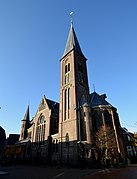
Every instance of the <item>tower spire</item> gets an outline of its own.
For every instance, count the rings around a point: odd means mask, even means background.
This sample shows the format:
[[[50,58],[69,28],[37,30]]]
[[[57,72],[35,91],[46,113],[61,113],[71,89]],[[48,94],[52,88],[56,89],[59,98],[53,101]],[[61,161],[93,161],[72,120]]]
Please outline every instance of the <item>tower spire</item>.
[[[71,24],[69,33],[67,41],[63,55],[61,59],[65,56],[71,51],[74,50],[78,52],[79,54],[85,58],[80,47],[76,34],[74,30],[73,24],[71,23],[73,23],[72,16],[73,12],[71,12],[70,15]]]

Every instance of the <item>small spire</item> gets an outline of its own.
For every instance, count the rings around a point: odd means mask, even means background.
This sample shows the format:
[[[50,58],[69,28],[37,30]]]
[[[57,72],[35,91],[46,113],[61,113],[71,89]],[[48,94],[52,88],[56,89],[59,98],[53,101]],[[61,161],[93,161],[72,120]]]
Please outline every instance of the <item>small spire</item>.
[[[28,120],[29,122],[29,106],[28,104],[27,109],[24,116],[23,121],[25,120],[26,122]]]
[[[93,84],[93,89],[95,93],[95,84]]]
[[[72,26],[73,23],[73,12],[70,12],[70,20]]]

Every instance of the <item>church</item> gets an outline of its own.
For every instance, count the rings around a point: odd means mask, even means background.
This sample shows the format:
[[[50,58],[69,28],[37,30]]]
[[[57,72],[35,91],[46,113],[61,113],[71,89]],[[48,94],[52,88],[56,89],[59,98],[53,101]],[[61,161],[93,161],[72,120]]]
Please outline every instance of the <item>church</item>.
[[[108,160],[112,163],[115,161],[119,162],[120,159],[125,157],[125,151],[122,138],[120,122],[116,108],[109,103],[106,99],[107,98],[106,94],[99,95],[96,91],[90,94],[88,80],[87,63],[86,65],[87,59],[83,53],[74,29],[73,23],[71,21],[70,29],[64,52],[60,60],[60,102],[53,101],[49,99],[44,95],[41,100],[35,116],[31,119],[29,113],[29,106],[28,106],[21,125],[21,129],[19,141],[16,145],[20,146],[22,150],[17,154],[21,161],[22,160],[39,163],[57,165],[67,165],[76,166],[81,162],[93,165],[96,163],[105,162]]]

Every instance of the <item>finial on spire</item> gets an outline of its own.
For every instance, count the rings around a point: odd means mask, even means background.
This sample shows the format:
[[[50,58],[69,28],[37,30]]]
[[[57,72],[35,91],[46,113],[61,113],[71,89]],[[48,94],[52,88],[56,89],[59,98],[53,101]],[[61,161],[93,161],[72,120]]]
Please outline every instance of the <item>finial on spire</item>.
[[[73,12],[70,12],[70,21],[72,25],[73,23]]]

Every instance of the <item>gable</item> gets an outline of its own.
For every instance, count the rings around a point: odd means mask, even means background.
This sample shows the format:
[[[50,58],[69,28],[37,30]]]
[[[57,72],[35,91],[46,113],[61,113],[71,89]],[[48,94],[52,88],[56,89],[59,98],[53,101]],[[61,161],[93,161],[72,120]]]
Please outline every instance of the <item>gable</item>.
[[[39,112],[47,108],[47,104],[44,98],[45,97],[43,97],[40,103],[38,110]]]

